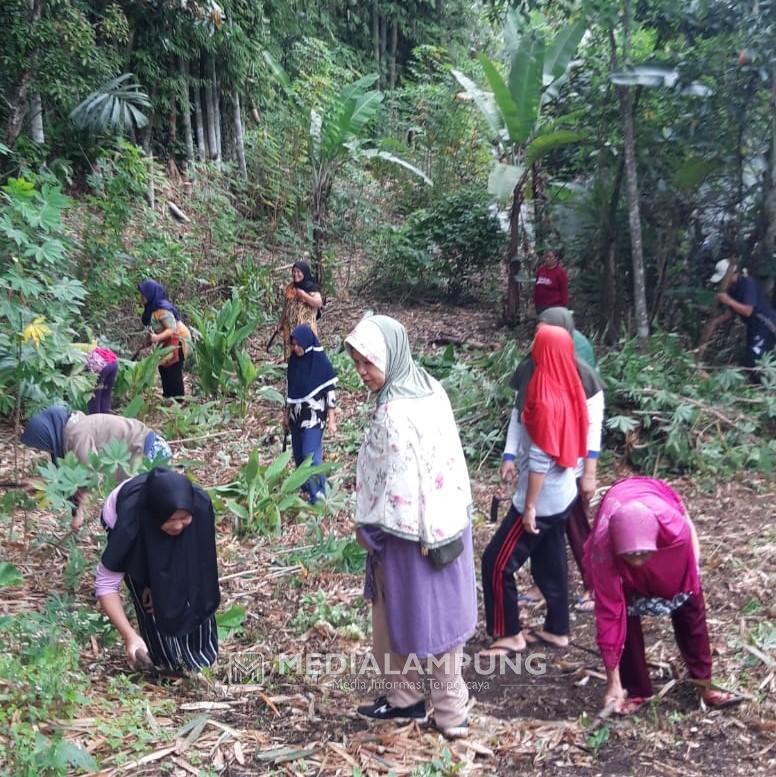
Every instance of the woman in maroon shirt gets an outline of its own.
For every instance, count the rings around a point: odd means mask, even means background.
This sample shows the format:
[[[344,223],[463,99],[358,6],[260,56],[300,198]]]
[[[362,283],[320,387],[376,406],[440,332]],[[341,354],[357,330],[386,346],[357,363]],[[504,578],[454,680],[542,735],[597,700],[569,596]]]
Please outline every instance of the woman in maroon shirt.
[[[534,293],[534,302],[537,315],[547,308],[556,306],[567,307],[569,299],[568,290],[568,279],[566,271],[560,264],[555,249],[547,249],[544,254],[543,263],[538,267]]]

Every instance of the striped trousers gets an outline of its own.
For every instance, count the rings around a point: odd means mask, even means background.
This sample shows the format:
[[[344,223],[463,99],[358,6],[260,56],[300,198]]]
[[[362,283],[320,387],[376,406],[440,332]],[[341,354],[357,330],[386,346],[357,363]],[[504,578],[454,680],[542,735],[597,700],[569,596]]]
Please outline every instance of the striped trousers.
[[[183,636],[172,636],[161,633],[157,628],[154,617],[143,609],[141,597],[142,591],[127,574],[125,579],[136,613],[140,634],[148,648],[150,658],[156,668],[177,672],[185,671],[198,672],[203,668],[212,665],[218,658],[218,637],[215,616],[212,616],[190,633]]]
[[[515,574],[530,557],[533,577],[547,603],[547,609],[544,630],[555,635],[567,635],[569,631],[568,590],[568,574],[565,543],[565,529],[568,510],[556,515],[536,517],[539,534],[530,534],[524,531],[521,514],[512,506],[488,545],[482,557],[482,581],[488,634],[496,638],[516,635],[521,631]]]

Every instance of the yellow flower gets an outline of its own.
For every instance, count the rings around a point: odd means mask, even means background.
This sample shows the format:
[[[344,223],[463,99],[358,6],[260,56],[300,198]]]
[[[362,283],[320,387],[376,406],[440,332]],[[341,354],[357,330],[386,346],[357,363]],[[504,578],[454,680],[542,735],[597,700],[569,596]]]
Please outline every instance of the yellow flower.
[[[38,316],[29,324],[24,329],[22,334],[24,342],[34,341],[35,347],[38,348],[43,339],[50,333],[50,329],[45,323],[44,317]]]

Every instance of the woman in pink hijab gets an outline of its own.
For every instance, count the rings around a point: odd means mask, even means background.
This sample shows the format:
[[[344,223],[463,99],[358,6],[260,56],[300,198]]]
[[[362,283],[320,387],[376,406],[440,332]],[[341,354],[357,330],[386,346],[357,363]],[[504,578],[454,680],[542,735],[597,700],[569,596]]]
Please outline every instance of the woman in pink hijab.
[[[595,612],[598,644],[607,673],[604,706],[625,714],[635,712],[653,693],[645,656],[641,617],[645,615],[670,615],[677,643],[690,677],[698,687],[705,704],[716,708],[730,706],[743,700],[740,696],[712,689],[711,656],[703,593],[699,575],[699,546],[696,532],[679,496],[665,482],[647,477],[632,477],[618,482],[610,488],[600,506],[593,531],[585,545],[584,568],[595,597]]]

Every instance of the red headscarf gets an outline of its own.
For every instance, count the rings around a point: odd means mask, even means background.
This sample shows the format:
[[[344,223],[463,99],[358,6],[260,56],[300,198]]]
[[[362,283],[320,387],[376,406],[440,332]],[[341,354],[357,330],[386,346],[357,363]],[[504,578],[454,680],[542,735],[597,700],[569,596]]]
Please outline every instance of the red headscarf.
[[[535,370],[528,386],[522,420],[534,443],[558,463],[562,467],[575,467],[578,459],[586,455],[587,445],[588,418],[585,395],[577,368],[572,336],[562,327],[542,324],[538,330],[532,346],[532,356],[535,366]]]

